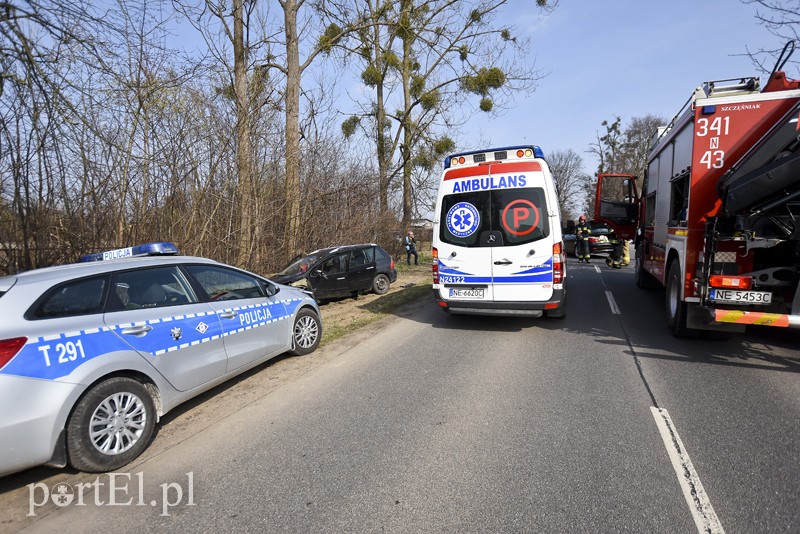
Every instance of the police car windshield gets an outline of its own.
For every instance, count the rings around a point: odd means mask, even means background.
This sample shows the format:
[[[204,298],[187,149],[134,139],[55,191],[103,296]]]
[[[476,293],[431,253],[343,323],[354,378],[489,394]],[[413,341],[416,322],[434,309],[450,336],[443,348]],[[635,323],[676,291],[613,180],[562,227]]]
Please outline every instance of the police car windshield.
[[[320,254],[312,254],[294,260],[286,267],[278,273],[278,275],[287,276],[306,273],[314,265],[320,260]]]

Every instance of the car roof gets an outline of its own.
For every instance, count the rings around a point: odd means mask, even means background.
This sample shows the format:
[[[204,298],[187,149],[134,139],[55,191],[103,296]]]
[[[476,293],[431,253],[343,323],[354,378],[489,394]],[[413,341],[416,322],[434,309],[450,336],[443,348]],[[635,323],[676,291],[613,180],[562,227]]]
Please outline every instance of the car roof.
[[[326,254],[338,252],[343,251],[347,251],[354,250],[367,247],[374,247],[379,246],[374,243],[365,243],[363,244],[349,245],[345,245],[328,247],[316,250],[306,255],[307,256],[319,254]]]
[[[150,256],[134,257],[104,261],[84,262],[73,263],[30,270],[0,278],[0,291],[13,285],[17,282],[28,283],[36,283],[69,278],[77,278],[128,269],[152,266],[169,265],[191,262],[192,263],[202,263],[219,264],[219,262],[206,258],[187,256]]]

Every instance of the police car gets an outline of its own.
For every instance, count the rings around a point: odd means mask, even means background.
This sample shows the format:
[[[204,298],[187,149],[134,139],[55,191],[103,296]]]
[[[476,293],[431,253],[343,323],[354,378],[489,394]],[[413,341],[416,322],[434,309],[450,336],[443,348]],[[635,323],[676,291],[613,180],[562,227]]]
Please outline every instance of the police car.
[[[177,405],[281,353],[307,354],[317,349],[323,329],[317,304],[310,294],[209,259],[180,256],[172,243],[154,243],[87,256],[74,264],[35,270],[0,278],[0,412],[0,476],[41,464],[60,466],[68,464],[79,470],[94,472],[114,470],[129,463],[146,448],[159,418]]]

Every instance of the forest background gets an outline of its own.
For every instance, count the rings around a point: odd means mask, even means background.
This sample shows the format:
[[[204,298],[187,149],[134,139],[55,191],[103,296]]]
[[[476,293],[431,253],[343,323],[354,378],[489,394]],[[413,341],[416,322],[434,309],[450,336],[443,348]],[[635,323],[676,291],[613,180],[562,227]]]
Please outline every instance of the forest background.
[[[547,54],[509,23],[520,0],[276,0],[125,0],[17,0],[0,5],[0,275],[76,260],[81,254],[153,241],[175,241],[182,253],[209,257],[261,273],[273,273],[295,254],[333,244],[376,242],[393,251],[409,226],[430,215],[443,157],[450,152],[484,147],[464,138],[465,125],[477,115],[493,117],[512,111],[515,98],[533,93],[549,76],[536,65],[537,54]],[[562,214],[569,218],[587,210],[592,198],[594,174],[586,171],[583,153],[597,163],[597,172],[643,173],[647,148],[655,128],[668,122],[658,114],[641,113],[625,119],[611,115],[598,126],[596,139],[587,146],[551,150],[545,154],[558,183]],[[775,47],[744,48],[756,69],[768,73],[784,41],[794,37],[800,2],[742,0],[759,8],[752,22],[775,37]],[[544,21],[560,9],[559,0],[527,0],[522,9]]]

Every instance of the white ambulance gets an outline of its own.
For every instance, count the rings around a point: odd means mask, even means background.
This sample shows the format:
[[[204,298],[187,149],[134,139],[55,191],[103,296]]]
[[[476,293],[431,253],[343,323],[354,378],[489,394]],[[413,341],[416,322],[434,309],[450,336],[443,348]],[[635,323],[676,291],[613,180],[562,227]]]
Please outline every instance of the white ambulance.
[[[565,317],[566,282],[560,215],[555,183],[539,146],[516,146],[455,154],[446,157],[435,209],[433,233],[433,292],[437,304],[447,312],[458,314]]]

